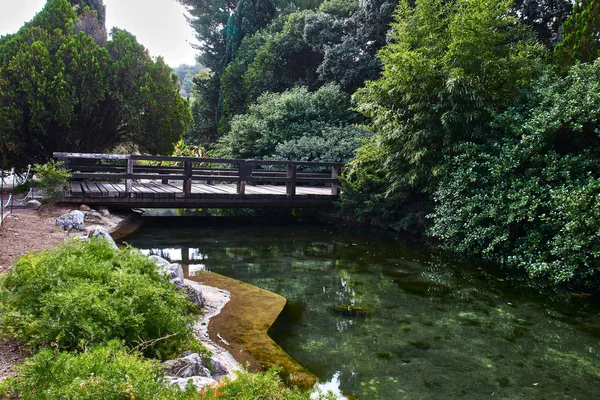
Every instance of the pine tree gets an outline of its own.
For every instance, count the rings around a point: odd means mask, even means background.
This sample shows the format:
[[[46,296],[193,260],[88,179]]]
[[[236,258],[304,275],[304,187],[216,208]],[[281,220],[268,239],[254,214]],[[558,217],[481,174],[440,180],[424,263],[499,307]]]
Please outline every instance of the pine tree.
[[[567,19],[563,25],[563,40],[555,47],[555,57],[557,64],[563,67],[567,67],[574,64],[578,61],[583,63],[593,61],[600,56],[600,3],[596,0],[580,0],[575,3],[572,15]]]

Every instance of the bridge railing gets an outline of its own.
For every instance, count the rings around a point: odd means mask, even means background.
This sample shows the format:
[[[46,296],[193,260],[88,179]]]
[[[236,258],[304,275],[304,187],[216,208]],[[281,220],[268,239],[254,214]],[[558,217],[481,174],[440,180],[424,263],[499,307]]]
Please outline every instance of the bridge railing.
[[[73,180],[92,179],[105,179],[125,181],[125,193],[131,193],[134,180],[159,180],[166,184],[170,181],[183,181],[183,194],[190,194],[192,190],[192,182],[201,182],[211,184],[217,182],[231,182],[237,184],[237,194],[245,194],[245,185],[276,184],[285,184],[287,195],[295,196],[297,186],[314,185],[331,187],[331,195],[339,195],[339,176],[344,163],[329,162],[275,161],[247,159],[207,158],[118,154],[72,153],[55,152],[54,157],[63,163],[65,168],[71,170]],[[167,163],[172,165],[155,165],[160,163]]]

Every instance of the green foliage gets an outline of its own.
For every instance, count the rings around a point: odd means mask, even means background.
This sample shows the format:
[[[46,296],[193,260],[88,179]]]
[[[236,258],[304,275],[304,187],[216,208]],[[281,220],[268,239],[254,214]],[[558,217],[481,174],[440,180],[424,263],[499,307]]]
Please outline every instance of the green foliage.
[[[594,0],[577,0],[574,5],[573,12],[563,25],[562,39],[555,49],[555,57],[557,64],[563,67],[568,67],[578,62],[592,62],[600,56],[600,3]]]
[[[419,0],[413,8],[404,0],[399,5],[391,34],[393,41],[378,54],[384,66],[380,80],[370,82],[355,94],[359,111],[372,119],[373,125],[386,151],[385,164],[390,181],[395,188],[410,185],[432,191],[444,170],[444,155],[456,153],[457,144],[465,140],[482,140],[493,114],[504,110],[519,98],[531,79],[538,76],[543,65],[543,47],[535,42],[533,34],[514,18],[508,15],[510,1],[474,0],[461,0],[454,2],[439,0]]]
[[[50,160],[47,164],[35,164],[33,170],[35,177],[35,186],[41,189],[44,200],[64,196],[66,191],[65,187],[71,176],[70,172],[68,170],[64,169],[62,163],[58,162],[54,160]]]
[[[358,146],[360,139],[366,137],[368,132],[348,125],[358,121],[358,115],[349,110],[350,100],[348,96],[341,92],[338,86],[328,85],[315,92],[310,92],[305,88],[296,88],[280,94],[268,93],[260,97],[255,105],[251,106],[246,114],[235,116],[232,122],[231,131],[219,141],[219,151],[221,155],[238,158],[250,158],[297,157],[303,160],[323,160],[329,156],[339,157],[327,161],[345,161],[352,157],[354,148]],[[336,140],[342,140],[339,148],[311,148],[311,144],[333,144]]]
[[[51,251],[44,251],[21,258],[0,280],[0,306],[2,310],[0,320],[4,335],[14,337],[35,348],[50,346],[67,350],[84,349],[90,345],[116,339],[131,347],[140,345],[145,355],[161,358],[173,356],[184,350],[200,349],[200,345],[193,339],[194,306],[180,293],[175,291],[168,279],[157,272],[156,264],[133,248],[113,250],[105,240],[96,239],[89,242],[70,241]]]
[[[166,400],[191,399],[195,397],[193,391],[182,392],[178,387],[170,387],[165,384],[160,366],[155,362],[141,359],[136,353],[128,354],[125,348],[117,341],[111,341],[104,345],[97,346],[80,354],[43,350],[27,361],[21,368],[18,378],[9,378],[0,384],[0,398],[18,398],[22,400],[37,400],[41,399],[52,400],[67,399],[90,400],[94,399],[113,400],[130,399],[145,400],[162,399]]]
[[[103,345],[99,345],[80,354],[43,350],[30,359],[22,366],[18,377],[5,379],[0,385],[0,398],[18,398],[22,400],[52,400],[67,399],[90,400],[94,399],[111,400],[131,399],[142,400],[178,400],[211,399],[252,400],[256,399],[287,400],[334,399],[333,395],[318,393],[311,396],[311,392],[288,388],[284,386],[275,369],[262,374],[258,373],[238,372],[235,380],[226,379],[217,386],[203,389],[199,394],[191,384],[184,391],[175,386],[168,386],[164,378],[164,374],[158,363],[141,358],[137,353],[130,354],[118,341],[111,341]]]
[[[238,373],[234,381],[226,378],[224,382],[217,387],[204,389],[201,393],[201,397],[208,400],[217,399],[226,399],[249,400],[259,399],[280,400],[308,400],[312,398],[323,399],[333,399],[334,397],[321,395],[317,397],[311,397],[310,392],[302,392],[297,389],[291,389],[284,386],[279,377],[276,370],[271,370],[263,374]]]
[[[321,56],[312,50],[303,38],[303,34],[307,12],[296,12],[279,18],[273,22],[269,28],[247,38],[239,49],[235,60],[227,68],[224,72],[221,80],[222,92],[222,115],[220,123],[220,132],[228,132],[231,119],[234,115],[243,113],[261,95],[266,92],[282,92],[295,86],[306,86],[313,91],[318,88],[316,69],[321,60]]]
[[[199,62],[194,65],[190,65],[182,64],[177,67],[173,69],[173,74],[177,76],[178,80],[181,85],[180,94],[183,98],[188,98],[192,91],[194,83],[193,78],[203,70],[206,70]]]
[[[407,187],[393,191],[389,191],[390,183],[384,164],[385,154],[377,137],[373,137],[357,150],[357,156],[345,167],[342,178],[342,190],[340,196],[339,211],[341,215],[364,224],[373,225],[416,234],[420,234],[426,229],[426,215],[433,209],[427,197],[413,188]]]
[[[452,172],[435,193],[436,210],[433,215],[434,225],[430,233],[443,240],[448,247],[467,254],[478,255],[527,270],[533,276],[540,276],[556,282],[591,279],[600,272],[600,168],[598,127],[600,123],[600,62],[573,66],[564,80],[549,75],[539,82],[536,93],[537,105],[530,111],[512,110],[498,117],[494,123],[494,129],[503,133],[504,139],[479,146],[472,144],[463,145],[463,153],[452,160]]]
[[[187,102],[178,95],[178,82],[171,78],[171,72],[160,57],[155,62],[130,33],[120,30],[113,31],[112,40],[105,43],[104,30],[95,19],[97,14],[86,9],[79,20],[68,0],[49,0],[43,10],[17,33],[0,39],[0,164],[26,165],[30,163],[42,163],[50,159],[53,151],[90,152],[102,152],[122,143],[136,144],[141,152],[170,153],[172,146],[186,129],[191,119]]]
[[[191,113],[193,118],[193,122],[184,137],[185,142],[188,143],[203,146],[207,148],[217,140],[218,136],[216,118],[218,98],[219,98],[219,79],[214,73],[206,71],[201,71],[193,78],[194,86],[191,97]]]

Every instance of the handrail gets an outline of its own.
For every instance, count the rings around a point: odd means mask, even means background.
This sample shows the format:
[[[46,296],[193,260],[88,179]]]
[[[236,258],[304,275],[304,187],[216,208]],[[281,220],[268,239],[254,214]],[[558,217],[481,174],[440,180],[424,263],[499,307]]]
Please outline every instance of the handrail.
[[[66,169],[81,167],[82,171],[72,173],[72,179],[125,179],[125,193],[132,193],[133,181],[141,179],[156,180],[161,180],[166,183],[170,180],[183,181],[183,191],[186,195],[191,193],[192,182],[201,180],[209,182],[216,181],[237,182],[237,194],[245,195],[245,183],[276,182],[285,183],[287,195],[295,196],[297,184],[302,183],[317,182],[321,184],[331,184],[331,195],[339,195],[338,177],[344,164],[336,162],[318,162],[271,160],[184,157],[170,156],[152,156],[124,154],[76,153],[55,152],[53,157],[62,160]],[[83,159],[100,161],[105,160],[124,161],[126,165],[93,165],[77,166],[72,162],[78,159]],[[164,166],[148,166],[136,165],[135,161],[166,161],[183,163],[180,167]],[[298,167],[319,167],[331,169],[330,173],[298,171]],[[278,170],[267,169],[255,170],[253,166],[283,166],[287,168]],[[214,164],[236,165],[238,168],[209,168]],[[198,168],[197,164],[203,165]]]

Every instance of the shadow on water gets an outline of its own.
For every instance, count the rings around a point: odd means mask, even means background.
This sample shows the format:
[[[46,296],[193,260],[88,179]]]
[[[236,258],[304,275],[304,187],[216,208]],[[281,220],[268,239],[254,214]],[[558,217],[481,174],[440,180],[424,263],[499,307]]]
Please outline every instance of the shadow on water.
[[[595,399],[600,385],[600,310],[597,297],[583,293],[571,294],[558,288],[546,288],[524,276],[495,267],[453,260],[443,253],[433,251],[416,242],[379,232],[356,232],[306,218],[192,218],[145,218],[143,226],[124,240],[150,254],[162,254],[173,261],[189,263],[191,271],[208,270],[248,282],[286,297],[288,304],[269,332],[283,349],[322,380],[339,379],[341,389],[362,399],[516,398],[523,399]]]

